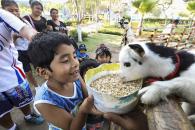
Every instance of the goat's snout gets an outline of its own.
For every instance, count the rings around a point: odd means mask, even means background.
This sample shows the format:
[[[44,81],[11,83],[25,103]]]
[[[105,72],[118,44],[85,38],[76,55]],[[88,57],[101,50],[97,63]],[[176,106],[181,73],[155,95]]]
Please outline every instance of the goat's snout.
[[[124,65],[126,67],[130,67],[131,65],[131,63],[129,62],[125,62]]]

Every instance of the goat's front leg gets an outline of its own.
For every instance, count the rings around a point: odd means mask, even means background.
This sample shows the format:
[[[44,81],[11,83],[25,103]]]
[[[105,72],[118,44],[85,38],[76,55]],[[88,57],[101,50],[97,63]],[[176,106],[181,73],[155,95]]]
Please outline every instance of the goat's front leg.
[[[176,94],[182,98],[186,101],[190,103],[195,104],[195,80],[191,78],[183,77],[179,77],[171,80],[163,81],[158,81],[153,83],[149,86],[144,88],[139,91],[139,95],[141,95],[141,102],[145,104],[154,104],[158,103],[161,99],[164,100],[166,100],[168,95],[175,94]]]

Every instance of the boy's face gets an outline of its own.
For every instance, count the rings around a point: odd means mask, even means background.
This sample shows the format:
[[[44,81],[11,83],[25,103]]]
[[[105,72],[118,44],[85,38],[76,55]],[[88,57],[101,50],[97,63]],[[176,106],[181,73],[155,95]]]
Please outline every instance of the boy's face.
[[[102,64],[103,63],[109,63],[111,59],[111,57],[104,54],[105,55],[99,55],[97,58],[98,62]]]
[[[77,58],[76,57],[75,50],[73,46],[72,45],[68,45],[62,44],[57,49],[56,53],[57,53],[52,61],[50,65],[50,67],[52,71],[49,72],[49,78],[48,80],[56,82],[61,83],[73,82],[79,78],[79,62]]]

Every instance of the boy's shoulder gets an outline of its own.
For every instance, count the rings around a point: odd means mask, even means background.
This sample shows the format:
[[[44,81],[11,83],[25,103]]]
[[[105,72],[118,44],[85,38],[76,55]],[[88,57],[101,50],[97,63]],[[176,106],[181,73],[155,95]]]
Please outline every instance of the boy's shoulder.
[[[38,100],[42,99],[48,95],[48,87],[46,82],[44,83],[39,87],[37,88],[36,89],[35,101]]]
[[[44,83],[40,86],[42,87],[37,88],[35,97],[35,101],[40,100],[53,100],[53,98],[57,98],[58,97],[60,98],[61,96],[55,92],[50,89],[49,88],[47,84],[47,82]],[[77,91],[81,90],[82,88],[81,89],[81,84],[80,80],[76,80],[74,83],[74,85]]]

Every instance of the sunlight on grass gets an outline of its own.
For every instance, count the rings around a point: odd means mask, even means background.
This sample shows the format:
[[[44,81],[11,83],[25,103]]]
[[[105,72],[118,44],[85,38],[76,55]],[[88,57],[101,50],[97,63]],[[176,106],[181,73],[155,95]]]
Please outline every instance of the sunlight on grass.
[[[90,36],[87,38],[86,39],[83,43],[85,43],[88,49],[88,52],[93,52],[99,45],[100,44],[102,43],[107,44],[112,44],[117,45],[119,46],[121,42],[122,36],[115,35],[105,34],[99,33],[95,33],[97,34],[94,34]]]

